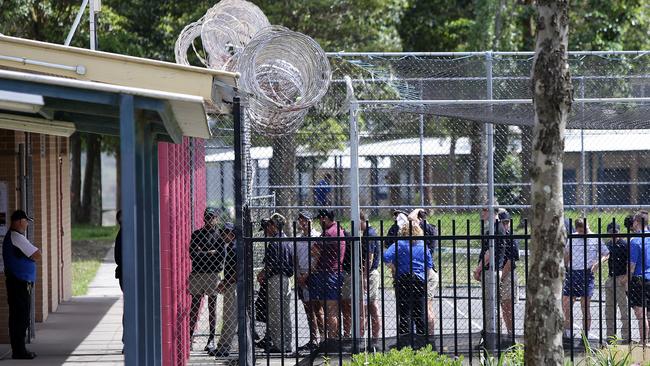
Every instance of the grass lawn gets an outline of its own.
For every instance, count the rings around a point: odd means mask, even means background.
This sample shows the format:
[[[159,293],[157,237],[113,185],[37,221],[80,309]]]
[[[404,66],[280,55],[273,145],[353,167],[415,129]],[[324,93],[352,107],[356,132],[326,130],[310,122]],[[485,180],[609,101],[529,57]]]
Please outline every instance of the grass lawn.
[[[93,280],[102,261],[113,244],[117,229],[116,227],[97,227],[85,225],[80,225],[72,227],[72,255],[73,297],[87,294],[89,283]]]

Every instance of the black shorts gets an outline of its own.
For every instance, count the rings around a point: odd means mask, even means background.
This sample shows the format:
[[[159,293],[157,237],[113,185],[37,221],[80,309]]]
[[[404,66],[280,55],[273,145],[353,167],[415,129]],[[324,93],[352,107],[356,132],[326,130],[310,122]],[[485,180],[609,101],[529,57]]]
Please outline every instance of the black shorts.
[[[645,305],[646,309],[650,307],[650,281],[646,280],[644,281],[642,277],[638,276],[635,276],[631,278],[628,291],[628,295],[630,307],[640,307]],[[645,304],[643,302],[645,298]]]

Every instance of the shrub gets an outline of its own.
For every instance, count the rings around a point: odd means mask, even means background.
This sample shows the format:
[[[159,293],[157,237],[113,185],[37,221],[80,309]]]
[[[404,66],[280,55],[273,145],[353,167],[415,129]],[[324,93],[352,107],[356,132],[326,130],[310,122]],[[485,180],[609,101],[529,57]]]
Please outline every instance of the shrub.
[[[410,348],[404,348],[400,350],[394,349],[387,353],[372,353],[374,354],[365,353],[354,355],[351,362],[344,364],[351,366],[400,366],[404,365],[413,366],[462,366],[462,356],[458,358],[453,358],[445,355],[441,355],[433,351],[430,345],[426,347],[418,350],[414,350]]]

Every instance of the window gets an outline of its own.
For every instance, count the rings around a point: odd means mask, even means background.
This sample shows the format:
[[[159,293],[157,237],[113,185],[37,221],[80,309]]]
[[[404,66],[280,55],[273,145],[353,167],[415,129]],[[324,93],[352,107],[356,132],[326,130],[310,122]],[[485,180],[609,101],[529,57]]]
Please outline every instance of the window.
[[[597,189],[598,199],[598,204],[603,205],[621,205],[630,204],[630,176],[628,168],[607,168],[601,170],[599,180],[601,182],[612,182],[612,184],[599,184]]]
[[[564,181],[563,189],[563,193],[564,205],[575,205],[577,200],[576,196],[577,192],[576,185],[574,184],[576,181],[576,173],[575,169],[563,169],[563,183]]]

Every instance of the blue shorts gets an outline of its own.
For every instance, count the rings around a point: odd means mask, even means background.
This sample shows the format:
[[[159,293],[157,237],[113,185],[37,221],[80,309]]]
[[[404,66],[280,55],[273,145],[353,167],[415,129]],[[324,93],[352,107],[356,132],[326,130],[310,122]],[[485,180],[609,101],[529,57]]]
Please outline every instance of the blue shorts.
[[[320,272],[316,272],[309,275],[309,292],[310,300],[326,301],[327,300],[339,300],[341,297],[341,290],[343,283],[343,275],[340,273]]]
[[[563,296],[584,297],[591,298],[594,291],[594,274],[589,270],[572,270],[566,272],[563,290]],[[585,285],[585,280],[586,282],[586,288]]]

